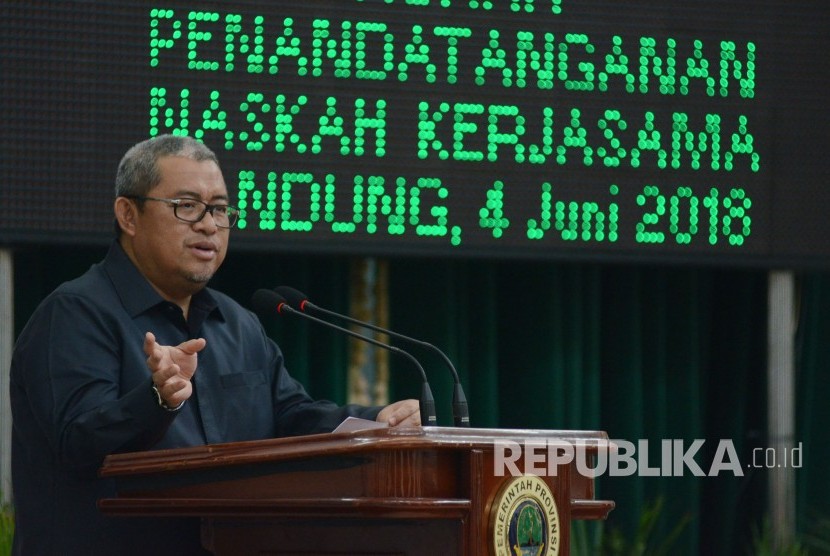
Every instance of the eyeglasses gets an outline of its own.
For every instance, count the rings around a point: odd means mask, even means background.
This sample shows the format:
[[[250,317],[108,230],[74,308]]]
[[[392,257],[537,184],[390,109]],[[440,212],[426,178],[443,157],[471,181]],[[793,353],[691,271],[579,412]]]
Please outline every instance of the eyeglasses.
[[[207,213],[210,213],[216,225],[221,228],[232,228],[237,222],[240,210],[227,204],[209,204],[199,200],[186,198],[172,199],[132,195],[124,195],[128,198],[141,201],[157,201],[166,203],[173,208],[174,216],[178,219],[190,223],[200,222],[204,218]]]

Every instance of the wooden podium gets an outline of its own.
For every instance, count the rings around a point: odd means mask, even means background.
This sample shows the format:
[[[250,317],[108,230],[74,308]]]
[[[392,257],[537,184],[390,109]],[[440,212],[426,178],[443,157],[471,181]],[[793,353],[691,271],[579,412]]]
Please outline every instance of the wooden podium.
[[[594,480],[579,473],[575,462],[557,463],[558,446],[587,445],[590,453],[609,444],[605,432],[418,427],[368,430],[115,455],[106,458],[100,475],[117,479],[118,497],[98,501],[102,511],[110,515],[131,516],[161,515],[202,517],[202,545],[219,555],[265,554],[276,555],[442,555],[503,556],[518,554],[569,555],[570,521],[577,519],[604,519],[615,505],[612,501],[594,500]],[[514,477],[510,466],[501,465],[506,457],[521,475]],[[526,466],[544,476],[524,475]]]

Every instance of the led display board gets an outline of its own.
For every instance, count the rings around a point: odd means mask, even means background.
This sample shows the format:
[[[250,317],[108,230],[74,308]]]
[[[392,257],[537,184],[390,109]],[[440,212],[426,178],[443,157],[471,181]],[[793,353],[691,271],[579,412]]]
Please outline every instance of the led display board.
[[[186,134],[204,141],[219,155],[232,202],[242,210],[239,229],[232,232],[234,248],[270,251],[403,255],[775,265],[826,265],[830,251],[827,119],[829,9],[825,1],[545,0],[274,0],[267,2],[5,2],[2,7],[2,166],[0,243],[103,242],[112,237],[112,191],[116,165],[126,148],[144,138],[166,133]]]

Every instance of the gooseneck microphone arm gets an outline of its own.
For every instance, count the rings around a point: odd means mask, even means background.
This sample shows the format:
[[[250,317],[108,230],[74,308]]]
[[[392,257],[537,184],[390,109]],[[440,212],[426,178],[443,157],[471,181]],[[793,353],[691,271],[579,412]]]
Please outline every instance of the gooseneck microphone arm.
[[[454,423],[458,427],[470,427],[468,403],[458,374],[453,364],[443,351],[431,344],[378,326],[371,323],[361,321],[347,315],[338,313],[315,305],[301,292],[287,286],[280,286],[275,289],[276,293],[282,296],[292,308],[305,314],[306,309],[318,313],[337,318],[355,325],[424,347],[438,354],[452,373],[454,382],[453,398],[452,402]]]
[[[255,312],[262,314],[275,309],[280,314],[293,314],[338,331],[404,357],[410,361],[418,370],[422,379],[422,386],[419,404],[422,424],[426,426],[435,426],[437,422],[434,398],[425,371],[416,358],[407,352],[396,347],[379,341],[375,339],[336,325],[303,312],[290,306],[282,295],[270,290],[260,289],[255,292],[252,302]]]

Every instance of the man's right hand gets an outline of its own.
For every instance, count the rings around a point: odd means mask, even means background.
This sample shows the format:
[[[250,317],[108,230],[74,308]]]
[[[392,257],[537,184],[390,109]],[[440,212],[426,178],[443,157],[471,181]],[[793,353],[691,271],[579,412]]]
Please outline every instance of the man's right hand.
[[[163,346],[158,343],[153,333],[146,332],[144,342],[144,351],[147,356],[147,365],[150,371],[154,383],[166,405],[170,407],[177,407],[191,396],[193,391],[191,380],[197,368],[197,353],[206,347],[206,340],[202,338],[189,340],[176,346]]]

